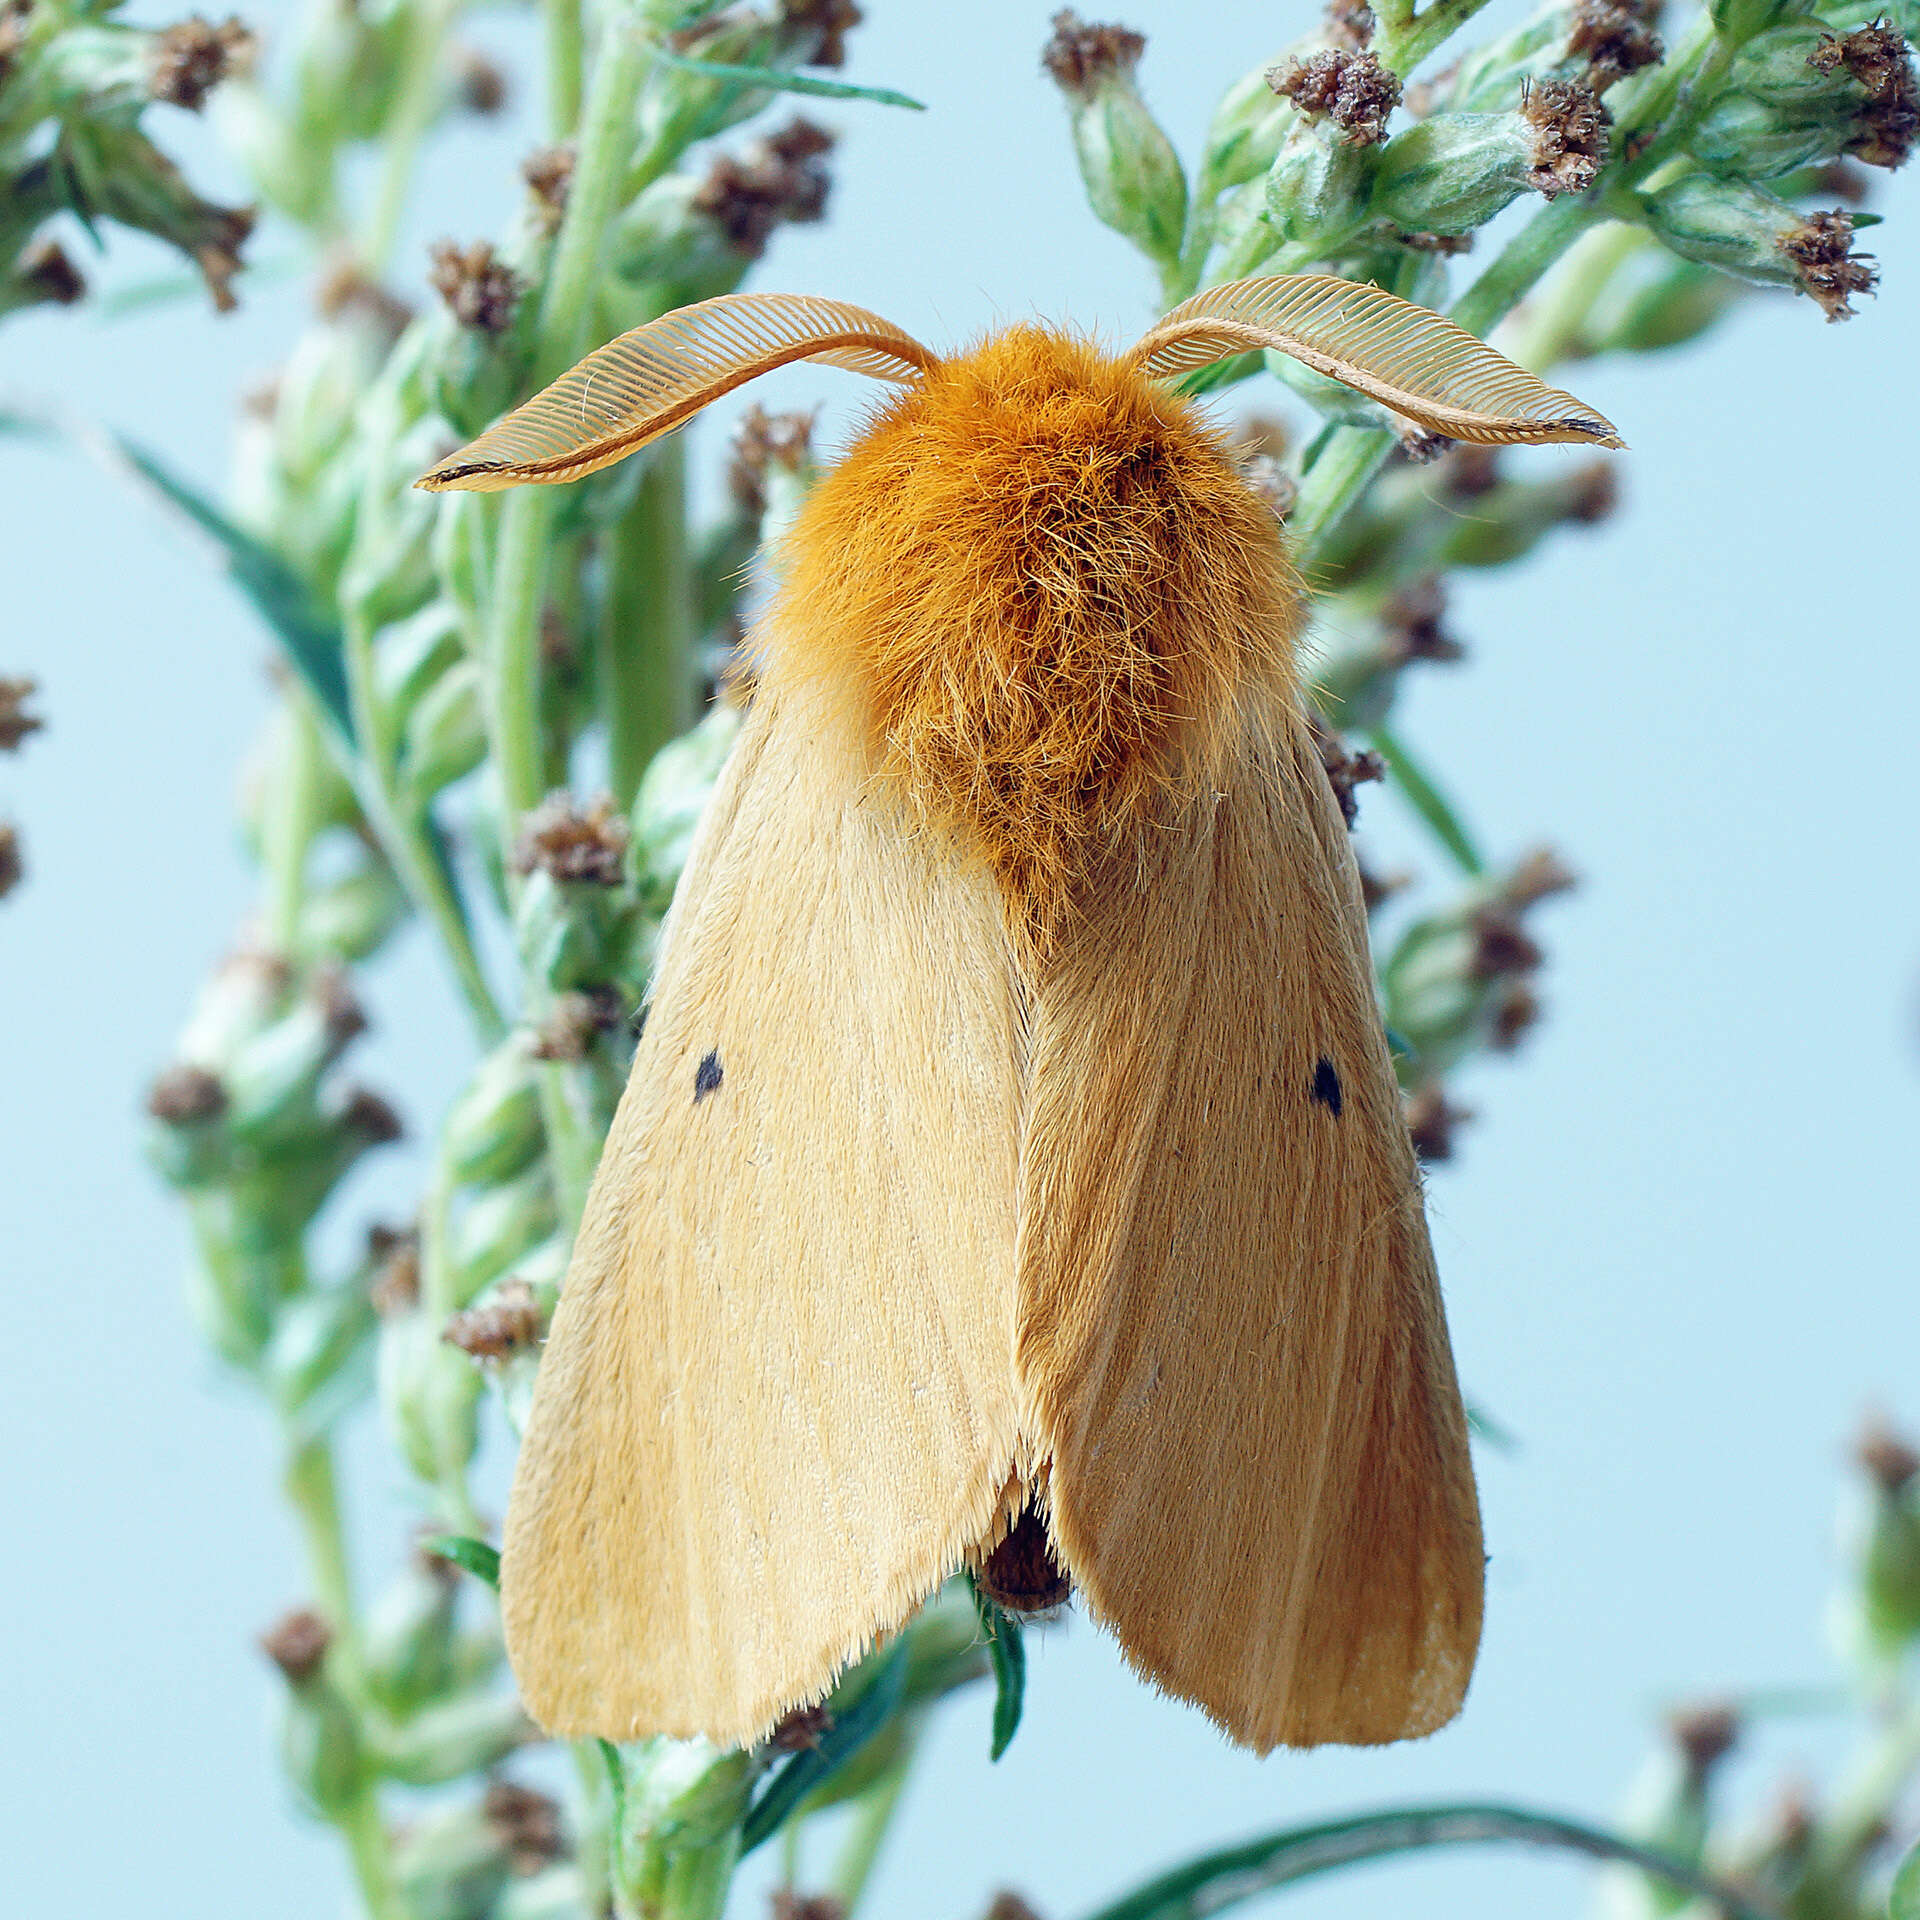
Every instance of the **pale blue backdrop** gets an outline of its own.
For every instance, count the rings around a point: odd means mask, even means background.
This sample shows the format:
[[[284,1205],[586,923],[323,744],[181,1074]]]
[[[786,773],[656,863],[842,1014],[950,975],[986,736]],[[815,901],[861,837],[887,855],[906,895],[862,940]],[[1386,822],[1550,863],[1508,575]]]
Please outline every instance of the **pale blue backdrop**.
[[[1913,1221],[1920,890],[1916,885],[1915,353],[1920,344],[1920,194],[1895,181],[1877,234],[1888,286],[1845,328],[1785,295],[1757,301],[1705,349],[1580,369],[1574,385],[1627,433],[1620,517],[1457,596],[1470,663],[1418,676],[1403,729],[1449,777],[1486,844],[1504,855],[1551,835],[1588,879],[1547,913],[1550,1018],[1521,1060],[1471,1077],[1480,1117],[1431,1201],[1463,1377],[1523,1445],[1480,1460],[1492,1559],[1486,1650],[1464,1719],[1424,1746],[1254,1761],[1227,1749],[1198,1715],[1143,1692],[1084,1622],[1037,1644],[1029,1719],[1010,1757],[989,1768],[984,1695],[947,1713],[885,1862],[874,1909],[889,1920],[970,1920],[1009,1881],[1057,1920],[1194,1848],[1316,1813],[1406,1796],[1504,1795],[1604,1816],[1641,1758],[1653,1713],[1680,1693],[1829,1678],[1821,1631],[1834,1497],[1851,1428],[1869,1402],[1920,1423]],[[235,765],[263,713],[262,635],[196,551],[77,456],[0,446],[8,604],[0,669],[38,672],[50,729],[0,768],[0,809],[25,828],[32,880],[0,910],[0,1253],[6,1284],[0,1850],[13,1911],[323,1920],[345,1897],[333,1843],[288,1808],[267,1745],[271,1684],[252,1637],[303,1591],[261,1416],[215,1375],[185,1326],[181,1218],[139,1164],[137,1107],[199,980],[250,901],[231,819]],[[759,282],[865,301],[938,343],[1031,311],[1133,332],[1149,295],[1135,258],[1082,209],[1058,104],[1036,70],[1045,0],[934,9],[873,0],[851,75],[925,97],[924,117],[847,104],[831,224],[784,234]],[[302,289],[282,282],[219,323],[193,304],[116,325],[66,313],[6,323],[0,387],[74,399],[218,479],[239,384],[269,372],[299,323]],[[1218,89],[1298,32],[1305,5],[1128,0],[1124,17],[1151,33],[1145,87],[1189,154]],[[1481,1853],[1373,1871],[1291,1896],[1303,1916],[1566,1914],[1588,1897],[1577,1868]],[[409,946],[369,983],[380,1027],[365,1064],[424,1127],[463,1069],[464,1039],[430,955]],[[416,293],[428,239],[496,229],[529,134],[523,118],[447,136],[431,156],[429,205],[403,256]],[[1829,1763],[1830,1731],[1798,1720],[1772,1734],[1739,1783]],[[405,1493],[370,1447],[355,1474],[376,1496],[361,1532],[383,1556],[401,1529]],[[782,398],[827,401],[838,432],[859,395],[832,375],[788,375]],[[1362,825],[1384,858],[1419,846],[1374,789]],[[396,1154],[360,1198],[401,1205],[416,1169]],[[481,18],[473,37],[512,55],[526,28],[507,15]],[[118,244],[108,279],[161,264]]]

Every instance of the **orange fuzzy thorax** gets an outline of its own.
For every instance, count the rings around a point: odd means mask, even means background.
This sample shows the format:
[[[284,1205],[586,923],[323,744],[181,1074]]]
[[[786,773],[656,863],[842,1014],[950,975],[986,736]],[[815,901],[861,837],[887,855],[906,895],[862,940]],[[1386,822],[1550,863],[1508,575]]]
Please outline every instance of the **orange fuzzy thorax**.
[[[985,856],[1012,898],[1045,913],[1101,846],[1171,794],[1191,793],[1209,780],[1250,696],[1290,697],[1302,599],[1271,512],[1242,481],[1223,442],[1189,403],[1084,341],[1020,325],[947,362],[885,408],[811,497],[786,542],[769,680],[813,679],[857,703],[883,775],[902,780],[923,818]]]

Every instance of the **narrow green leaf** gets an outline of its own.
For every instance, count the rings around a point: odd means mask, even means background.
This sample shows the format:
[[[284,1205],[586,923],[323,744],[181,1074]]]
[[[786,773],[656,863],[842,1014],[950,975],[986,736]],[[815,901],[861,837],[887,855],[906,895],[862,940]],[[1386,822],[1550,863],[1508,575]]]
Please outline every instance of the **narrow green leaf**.
[[[1484,862],[1467,831],[1439,789],[1424,773],[1418,762],[1389,730],[1383,727],[1372,730],[1371,743],[1388,764],[1389,772],[1408,800],[1466,874],[1477,877],[1484,873]]]
[[[1599,1829],[1559,1817],[1506,1806],[1468,1804],[1385,1810],[1324,1824],[1286,1829],[1244,1845],[1210,1854],[1157,1878],[1099,1911],[1091,1920],[1202,1920],[1264,1892],[1363,1861],[1406,1852],[1454,1845],[1517,1842],[1631,1865],[1689,1893],[1710,1900],[1734,1920],[1779,1920],[1764,1907],[1685,1865]]]
[[[108,433],[103,446],[133,476],[209,538],[225,559],[227,570],[278,639],[289,662],[311,692],[321,712],[343,746],[351,748],[354,738],[340,628],[290,566],[273,550],[240,527],[196,488],[178,476],[159,458],[121,434]]]
[[[476,1538],[458,1535],[437,1535],[426,1537],[422,1543],[427,1550],[453,1563],[497,1590],[499,1583],[500,1557],[498,1549]]]
[[[595,1742],[608,1773],[610,1802],[609,1843],[616,1877],[621,1873],[625,1825],[626,1789],[623,1764],[617,1746],[606,1738],[596,1738]]]
[[[1916,1844],[1907,1854],[1895,1873],[1890,1890],[1889,1903],[1890,1920],[1920,1920],[1920,1842]]]
[[[970,1581],[977,1612],[990,1659],[996,1688],[991,1731],[990,1760],[996,1762],[1006,1753],[1020,1724],[1024,1703],[1026,1661],[1021,1624]]]
[[[1473,1436],[1482,1440],[1500,1452],[1510,1454],[1519,1452],[1520,1444],[1513,1431],[1477,1404],[1468,1401],[1465,1408],[1468,1427]]]
[[[839,1713],[815,1747],[797,1752],[776,1770],[748,1810],[742,1825],[741,1850],[743,1858],[773,1836],[809,1796],[845,1767],[884,1728],[902,1702],[907,1665],[907,1640],[898,1638],[857,1700],[845,1712]]]
[[[925,103],[897,90],[862,86],[822,79],[811,75],[765,66],[713,62],[679,54],[664,46],[655,45],[655,57],[669,67],[753,89],[834,98],[858,99],[925,112]]]

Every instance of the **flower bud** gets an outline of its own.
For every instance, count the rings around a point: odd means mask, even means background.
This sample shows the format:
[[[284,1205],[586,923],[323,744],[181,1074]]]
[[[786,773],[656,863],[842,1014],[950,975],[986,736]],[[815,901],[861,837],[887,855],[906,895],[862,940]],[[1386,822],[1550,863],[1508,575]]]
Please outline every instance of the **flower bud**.
[[[1843,115],[1860,97],[1859,90],[1836,64],[1822,65],[1817,58],[1833,37],[1811,21],[1796,21],[1767,30],[1741,48],[1730,65],[1727,84],[1731,90],[1746,93],[1766,104],[1804,114],[1832,111]]]
[[[476,769],[487,757],[488,741],[482,691],[482,675],[477,661],[461,660],[440,677],[420,700],[409,716],[401,756],[400,778],[409,792],[422,804]]]
[[[317,1615],[304,1611],[285,1617],[262,1641],[263,1648],[285,1676],[289,1687],[282,1709],[280,1744],[285,1773],[303,1802],[321,1817],[338,1819],[362,1793],[367,1777],[357,1716],[328,1674],[329,1629]]]
[[[658,751],[642,777],[632,809],[627,859],[646,908],[653,913],[664,913],[680,880],[697,827],[740,729],[743,715],[730,705],[717,702],[694,728]]]
[[[1206,140],[1203,178],[1210,189],[1221,191],[1255,180],[1268,170],[1294,117],[1288,102],[1276,94],[1268,79],[1269,68],[1257,68],[1233,84],[1223,96],[1210,123]]]
[[[177,1049],[182,1060],[217,1073],[231,1061],[238,1048],[286,1009],[291,998],[295,975],[284,956],[260,949],[241,948],[226,956],[202,988]]]
[[[1379,156],[1372,197],[1373,214],[1405,230],[1446,234],[1464,233],[1487,222],[1528,188],[1533,162],[1527,129],[1514,113],[1438,113],[1391,139]]]
[[[1349,143],[1329,127],[1300,124],[1289,133],[1265,179],[1264,194],[1267,217],[1281,239],[1336,247],[1367,218],[1373,154],[1365,147]]]
[[[337,970],[325,969],[311,977],[291,1011],[238,1046],[223,1077],[228,1099],[228,1126],[234,1137],[256,1147],[281,1143],[311,1131],[317,1116],[317,1095],[321,1078],[365,1027],[365,1018],[344,977]]]
[[[1797,10],[1800,0],[1708,0],[1708,10],[1717,34],[1729,44],[1738,46],[1760,33],[1787,14]]]
[[[416,1550],[407,1556],[402,1569],[370,1609],[363,1632],[362,1649],[365,1681],[370,1695],[386,1713],[403,1717],[448,1692],[454,1681],[454,1628],[460,1578],[458,1570],[440,1556]]]
[[[1849,1491],[1842,1519],[1843,1548],[1853,1576],[1836,1606],[1836,1627],[1845,1652],[1871,1668],[1898,1660],[1920,1637],[1920,1455],[1877,1420],[1870,1423],[1855,1452],[1862,1471],[1861,1483]]]
[[[377,1374],[379,1399],[392,1441],[418,1479],[432,1485],[465,1471],[477,1446],[477,1412],[482,1383],[464,1356],[444,1344],[437,1317],[417,1308],[387,1316],[381,1324]]]
[[[392,1876],[401,1911],[411,1920],[498,1920],[499,1898],[509,1879],[507,1848],[480,1805],[470,1801],[431,1807],[414,1812],[392,1838]]]
[[[511,1881],[489,1911],[490,1920],[575,1920],[586,1904],[580,1869],[571,1863],[560,1863],[523,1878]]]
[[[225,1177],[232,1143],[223,1123],[230,1102],[223,1081],[205,1069],[185,1062],[166,1069],[154,1082],[147,1098],[147,1112],[156,1125],[147,1132],[148,1159],[164,1180],[179,1188],[203,1187]]]
[[[1771,180],[1838,152],[1846,137],[1843,127],[1819,115],[1805,117],[1771,106],[1749,93],[1731,92],[1718,97],[1699,119],[1688,139],[1688,150],[1708,171],[1720,177]]]
[[[513,1036],[483,1059],[450,1110],[442,1131],[442,1153],[449,1173],[459,1184],[493,1187],[521,1173],[540,1153],[545,1142],[539,1106],[537,1068],[524,1035]]]
[[[1796,286],[1813,296],[1831,321],[1849,317],[1851,294],[1871,291],[1878,278],[1871,264],[1851,254],[1852,220],[1843,212],[1802,216],[1789,204],[1753,185],[1694,174],[1642,200],[1652,230],[1677,254],[1760,284]]]
[[[451,1256],[455,1279],[455,1303],[463,1307],[557,1229],[557,1217],[550,1174],[542,1158],[513,1180],[487,1189],[471,1197],[461,1211],[452,1236]]]
[[[1187,191],[1184,173],[1173,145],[1145,105],[1133,76],[1146,42],[1142,36],[1119,26],[1086,24],[1068,10],[1055,15],[1053,36],[1043,53],[1043,64],[1066,98],[1076,155],[1089,202],[1097,217],[1164,266],[1178,260],[1185,232]]]
[[[350,1282],[303,1294],[287,1302],[278,1315],[266,1357],[266,1375],[273,1398],[284,1419],[307,1435],[323,1432],[334,1417],[358,1401],[368,1380],[364,1364],[376,1320],[366,1285]]]
[[[721,1750],[703,1739],[677,1740],[661,1737],[620,1753],[626,1773],[625,1815],[613,1853],[625,1898],[644,1909],[646,1888],[672,1887],[671,1911],[689,1920],[719,1920],[739,1846],[739,1829],[759,1762],[749,1752]]]
[[[301,903],[295,934],[295,951],[308,960],[336,959],[347,962],[363,961],[384,945],[412,911],[411,902],[384,857],[369,855],[353,870],[335,882],[310,889]]]
[[[419,1710],[399,1724],[381,1731],[371,1759],[383,1776],[415,1786],[437,1785],[489,1769],[539,1735],[514,1693],[493,1691],[463,1695]]]
[[[1650,1759],[1629,1794],[1620,1823],[1624,1836],[1697,1872],[1703,1864],[1710,1827],[1709,1789],[1716,1767],[1738,1738],[1738,1722],[1729,1708],[1711,1704],[1673,1714],[1667,1726],[1668,1739]],[[1678,1912],[1690,1902],[1687,1894],[1630,1868],[1609,1868],[1603,1881],[1602,1905],[1610,1920],[1651,1920]]]

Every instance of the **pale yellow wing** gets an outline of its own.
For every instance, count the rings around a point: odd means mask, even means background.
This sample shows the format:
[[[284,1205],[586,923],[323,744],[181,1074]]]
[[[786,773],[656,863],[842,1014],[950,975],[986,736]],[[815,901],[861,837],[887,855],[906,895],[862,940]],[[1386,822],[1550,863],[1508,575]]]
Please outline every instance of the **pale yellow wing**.
[[[1554,389],[1446,317],[1378,288],[1326,275],[1297,274],[1256,277],[1204,289],[1170,311],[1137,345],[1128,359],[1148,375],[1171,380],[1234,353],[1256,350],[1280,351],[1382,403],[1423,429],[1459,440],[1488,444],[1573,442],[1618,447],[1624,444],[1609,421],[1563,390]]]
[[[1456,1713],[1473,1665],[1481,1615],[1482,1547],[1464,1424],[1412,1155],[1373,994],[1355,868],[1321,766],[1297,718],[1278,716],[1270,743],[1248,749],[1225,786],[1121,849],[1085,889],[1085,920],[1041,973],[1033,1015],[1031,1108],[1022,1161],[1020,1365],[1051,1460],[1052,1531],[1081,1592],[1147,1677],[1200,1705],[1247,1746],[1375,1743],[1427,1732]]]
[[[632,1076],[603,1156],[542,1365],[506,1522],[502,1595],[508,1646],[528,1710],[554,1733],[628,1739],[660,1732],[744,1743],[827,1688],[841,1665],[908,1613],[992,1526],[1015,1461],[1013,1246],[1018,1113],[1009,964],[993,887],[908,831],[895,800],[867,792],[853,745],[825,715],[768,692],[749,717],[684,880]]]

